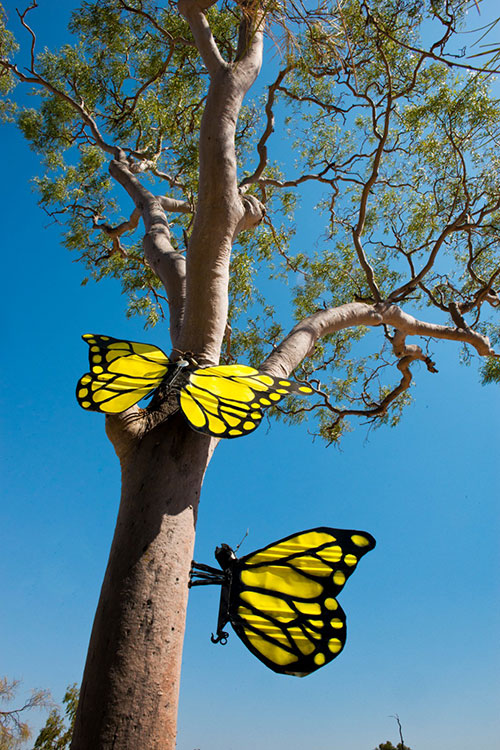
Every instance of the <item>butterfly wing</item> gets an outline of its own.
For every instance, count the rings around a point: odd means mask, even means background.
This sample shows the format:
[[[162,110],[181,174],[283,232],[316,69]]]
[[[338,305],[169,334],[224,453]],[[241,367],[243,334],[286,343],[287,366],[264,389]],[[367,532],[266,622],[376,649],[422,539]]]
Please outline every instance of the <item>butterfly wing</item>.
[[[166,355],[158,348],[148,344],[120,340],[107,336],[86,333],[82,338],[89,344],[89,359],[91,371],[82,376],[78,382],[76,392],[78,402],[84,409],[113,414],[122,412],[149,394],[159,386],[169,369],[169,361]]]
[[[375,539],[366,532],[350,531],[321,527],[290,536],[236,561],[233,571],[229,609],[229,618],[235,631],[250,651],[275,672],[300,676],[308,674],[334,659],[344,647],[346,636],[346,616],[336,599],[348,577],[353,573],[360,558],[375,546]]]
[[[275,378],[248,366],[236,364],[232,365],[198,369],[191,371],[187,381],[180,391],[180,406],[191,427],[197,431],[217,437],[232,438],[251,433],[260,423],[264,409],[278,402],[284,397],[292,393],[310,394],[313,390],[308,386],[284,379]]]

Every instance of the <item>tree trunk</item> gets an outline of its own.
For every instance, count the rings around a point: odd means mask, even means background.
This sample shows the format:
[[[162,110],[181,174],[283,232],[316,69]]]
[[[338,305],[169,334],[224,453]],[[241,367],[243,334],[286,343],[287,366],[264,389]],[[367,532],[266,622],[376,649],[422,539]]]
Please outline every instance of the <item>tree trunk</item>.
[[[159,401],[146,410],[132,409],[107,421],[108,433],[122,462],[122,496],[115,534],[90,642],[71,750],[174,750],[181,660],[190,567],[194,544],[196,515],[203,477],[217,440],[193,432],[179,413],[169,417],[169,407]],[[180,0],[179,9],[188,22],[211,79],[200,131],[199,193],[185,261],[171,244],[167,218],[162,212],[161,200],[152,195],[132,172],[124,150],[106,148],[113,155],[109,173],[128,191],[143,219],[146,231],[144,248],[147,260],[164,283],[169,301],[172,344],[176,353],[191,352],[200,365],[217,364],[227,322],[229,265],[232,244],[238,232],[258,224],[265,212],[256,199],[246,201],[238,190],[235,131],[242,100],[258,74],[262,60],[263,36],[263,13],[257,5],[252,14],[242,13],[238,59],[232,66],[223,60],[203,12],[216,2],[212,0]]]
[[[174,750],[182,648],[188,592],[188,577],[193,551],[197,510],[203,476],[217,441],[192,431],[178,413],[152,430],[121,457],[122,471],[122,494],[116,529],[93,627],[81,691],[71,750]]]

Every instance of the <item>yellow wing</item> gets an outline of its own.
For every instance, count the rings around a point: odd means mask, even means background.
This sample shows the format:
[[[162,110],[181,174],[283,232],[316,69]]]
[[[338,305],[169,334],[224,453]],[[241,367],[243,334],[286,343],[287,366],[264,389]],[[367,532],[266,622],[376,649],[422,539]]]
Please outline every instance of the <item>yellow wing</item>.
[[[311,394],[312,388],[284,379],[273,378],[249,366],[237,365],[192,369],[186,369],[173,388],[177,389],[181,410],[192,428],[200,432],[218,437],[233,438],[250,433],[257,427],[263,416],[262,410],[280,401],[283,397],[292,393]],[[77,400],[84,409],[114,414],[124,411],[155,390],[177,365],[170,363],[166,355],[158,348],[148,344],[120,340],[107,336],[86,333],[82,338],[90,345],[89,356],[91,371],[83,376],[77,383]]]
[[[229,607],[229,618],[235,631],[252,653],[275,672],[303,676],[308,674],[334,659],[343,649],[346,638],[346,617],[336,598],[348,577],[353,573],[360,558],[375,546],[375,539],[366,532],[334,529],[321,527],[290,536],[238,560],[233,573]]]
[[[84,409],[113,414],[120,413],[136,403],[156,389],[161,383],[168,371],[169,361],[166,355],[158,348],[147,344],[118,340],[111,337],[93,334],[86,334],[82,337],[90,346],[89,357],[91,372],[85,374],[78,382],[76,392],[78,402]]]
[[[263,415],[263,409],[269,407],[291,393],[309,394],[313,392],[309,386],[298,384],[284,378],[280,379],[264,374],[249,366],[236,364],[232,365],[197,369],[189,373],[188,382],[180,389],[180,406],[191,427],[197,431],[217,437],[233,438],[250,433],[259,425]]]

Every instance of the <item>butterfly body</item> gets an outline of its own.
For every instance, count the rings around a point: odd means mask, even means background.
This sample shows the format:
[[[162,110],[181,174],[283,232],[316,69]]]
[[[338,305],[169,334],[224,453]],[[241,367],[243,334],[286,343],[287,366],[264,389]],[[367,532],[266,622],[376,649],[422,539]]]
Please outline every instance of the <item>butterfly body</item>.
[[[205,571],[203,583],[210,583],[208,576],[214,575],[213,583],[220,583],[222,587],[216,638],[212,637],[213,642],[226,642],[227,634],[223,629],[228,621],[249,650],[267,666],[278,673],[300,676],[309,674],[335,658],[343,649],[346,639],[346,616],[336,598],[361,557],[375,546],[374,538],[365,532],[320,527],[292,535],[238,559],[227,544],[216,549],[216,557],[223,571],[222,579],[218,571],[202,565]],[[194,562],[191,585],[200,585],[196,580],[198,566]]]
[[[192,428],[196,431],[216,437],[233,438],[252,432],[261,422],[264,410],[291,393],[311,394],[312,390],[309,386],[270,376],[251,367],[239,364],[201,368],[187,359],[171,362],[162,350],[152,345],[126,341],[96,334],[84,334],[83,339],[89,344],[89,359],[91,371],[78,380],[76,396],[83,409],[110,414],[121,413],[152,393],[161,386],[176,391],[180,408]]]

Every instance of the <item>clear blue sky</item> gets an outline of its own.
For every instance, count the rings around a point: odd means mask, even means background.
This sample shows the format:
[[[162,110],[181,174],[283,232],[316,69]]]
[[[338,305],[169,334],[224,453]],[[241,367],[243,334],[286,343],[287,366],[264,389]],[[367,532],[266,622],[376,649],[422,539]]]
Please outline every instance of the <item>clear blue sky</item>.
[[[476,367],[458,367],[458,349],[447,343],[431,346],[440,374],[415,367],[415,402],[397,429],[382,428],[368,434],[361,426],[345,439],[341,451],[312,442],[305,427],[291,428],[280,424],[219,446],[207,475],[200,511],[195,560],[212,563],[214,546],[223,541],[235,546],[249,528],[242,554],[287,534],[317,525],[365,529],[377,538],[377,548],[364,559],[340,597],[348,618],[348,644],[339,659],[305,680],[275,675],[256,660],[232,634],[226,647],[211,645],[209,636],[217,624],[218,589],[200,588],[191,593],[184,656],[178,750],[227,750],[371,750],[384,739],[399,740],[392,714],[400,714],[406,741],[414,750],[468,750],[495,746],[499,733],[499,512],[499,386],[480,387]],[[59,243],[59,231],[38,208],[28,180],[36,173],[37,160],[12,126],[2,128],[4,179],[1,184],[3,268],[2,321],[2,484],[4,489],[0,521],[0,562],[3,608],[0,617],[0,674],[23,679],[26,688],[45,687],[60,701],[67,685],[81,679],[89,634],[114,526],[119,495],[119,468],[100,416],[81,411],[74,397],[75,382],[86,368],[87,350],[79,335],[89,330],[167,346],[165,326],[144,333],[140,321],[124,318],[125,303],[114,281],[80,287],[83,272]],[[52,0],[41,0],[37,24],[40,45],[63,41],[65,11]],[[40,725],[45,717],[33,715],[32,722]],[[5,3],[13,19],[14,4]]]

